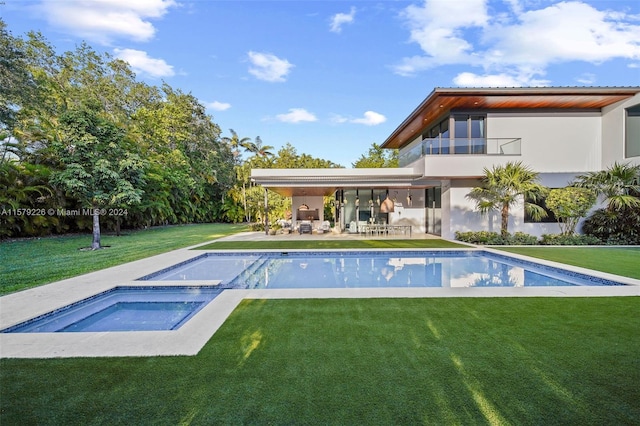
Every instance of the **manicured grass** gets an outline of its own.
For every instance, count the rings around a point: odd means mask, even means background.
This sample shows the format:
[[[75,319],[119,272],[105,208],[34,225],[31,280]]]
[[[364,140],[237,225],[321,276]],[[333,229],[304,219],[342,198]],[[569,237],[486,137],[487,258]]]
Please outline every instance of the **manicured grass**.
[[[200,249],[214,250],[221,249],[253,250],[270,249],[361,249],[384,248],[420,248],[424,249],[439,248],[467,248],[470,246],[439,239],[403,240],[363,240],[284,240],[242,241],[218,241],[197,248]]]
[[[563,263],[633,278],[640,279],[640,247],[554,247],[492,247],[505,251]]]
[[[191,225],[163,227],[140,231],[132,231],[120,236],[103,235],[101,239],[102,245],[111,247],[96,251],[79,250],[91,245],[91,235],[80,235],[0,242],[0,294],[12,292],[102,269],[218,238],[244,230],[243,225],[214,224]]]
[[[365,299],[247,300],[242,303],[196,357],[176,357],[31,360],[0,360],[1,411],[3,424],[465,424],[640,424],[640,322],[638,297],[608,298]]]

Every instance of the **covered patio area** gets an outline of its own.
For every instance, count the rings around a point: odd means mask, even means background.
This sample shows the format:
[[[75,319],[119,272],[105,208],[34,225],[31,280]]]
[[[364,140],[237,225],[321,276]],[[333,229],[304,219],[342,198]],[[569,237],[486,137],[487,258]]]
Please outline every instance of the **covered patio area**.
[[[386,168],[382,169],[252,169],[251,178],[253,182],[265,188],[265,211],[269,210],[267,191],[272,191],[284,197],[290,197],[292,202],[291,219],[285,223],[290,234],[305,236],[316,235],[362,238],[415,238],[430,233],[438,235],[435,218],[439,218],[439,196],[437,207],[435,188],[439,187],[440,181],[428,182],[421,178],[422,174],[410,168]],[[331,217],[326,217],[325,204],[328,197],[331,201]],[[264,234],[269,234],[269,223]]]
[[[335,241],[374,239],[391,239],[404,240],[408,239],[415,240],[440,239],[441,237],[432,234],[422,233],[413,233],[409,236],[397,235],[370,235],[364,234],[343,232],[341,233],[335,232],[303,234],[297,233],[287,233],[289,234],[277,233],[274,235],[269,235],[263,232],[242,232],[218,239],[218,241],[294,241],[298,240],[303,241],[318,241],[337,240]]]

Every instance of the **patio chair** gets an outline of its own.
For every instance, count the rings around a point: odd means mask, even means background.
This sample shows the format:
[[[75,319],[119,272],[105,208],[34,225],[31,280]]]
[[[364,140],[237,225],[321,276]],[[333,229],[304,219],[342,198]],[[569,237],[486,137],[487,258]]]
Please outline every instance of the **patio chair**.
[[[300,234],[307,233],[312,234],[312,225],[310,221],[302,221],[300,225],[299,226],[299,232]]]

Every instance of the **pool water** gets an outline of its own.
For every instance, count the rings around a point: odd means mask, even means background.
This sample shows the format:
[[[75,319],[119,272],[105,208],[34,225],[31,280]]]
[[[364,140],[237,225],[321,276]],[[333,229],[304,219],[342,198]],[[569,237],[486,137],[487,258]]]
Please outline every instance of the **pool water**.
[[[502,255],[476,250],[451,251],[388,251],[293,252],[235,253],[207,253],[140,278],[144,280],[172,281],[179,280],[220,280],[221,284],[214,286],[142,286],[116,287],[112,289],[0,331],[4,333],[147,331],[177,330],[225,289],[334,288],[413,287],[517,287],[625,285],[617,282]]]
[[[288,252],[255,254],[245,268],[239,268],[235,260],[230,264],[233,274],[220,265],[228,254],[207,253],[195,259],[193,264],[186,262],[142,279],[163,280],[166,273],[188,277],[198,276],[192,279],[216,279],[224,276],[223,286],[227,288],[255,289],[268,288],[361,288],[384,287],[499,287],[568,286],[620,285],[620,283],[526,261],[521,261],[511,257],[474,250],[470,251],[356,252]]]
[[[177,330],[223,290],[212,286],[196,287],[187,286],[179,287],[159,287],[117,287],[57,310],[5,329],[3,333],[80,332],[133,331]]]

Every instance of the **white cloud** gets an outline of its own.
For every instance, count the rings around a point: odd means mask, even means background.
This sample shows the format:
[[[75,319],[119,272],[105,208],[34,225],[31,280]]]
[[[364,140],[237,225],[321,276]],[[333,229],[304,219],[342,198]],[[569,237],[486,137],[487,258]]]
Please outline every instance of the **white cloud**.
[[[148,56],[147,52],[131,49],[116,49],[114,51],[115,57],[128,62],[136,73],[142,73],[155,78],[168,77],[175,75],[175,73],[172,66],[168,64],[162,59],[156,59]]]
[[[521,74],[517,75],[506,73],[490,74],[480,75],[469,72],[464,72],[457,75],[453,80],[455,85],[463,87],[512,87],[535,86],[547,86],[551,83],[548,80],[538,79],[529,74]]]
[[[588,85],[594,85],[596,81],[596,77],[594,74],[590,73],[584,73],[577,77],[577,82],[581,84]]]
[[[440,65],[476,62],[479,58],[472,57],[473,45],[464,38],[464,29],[485,26],[489,19],[487,13],[486,0],[453,1],[447,0],[426,0],[423,6],[409,5],[400,16],[406,21],[410,31],[410,41],[416,42],[426,55],[405,59],[402,64],[396,67],[396,73],[403,75],[410,75],[421,70]]]
[[[337,124],[341,124],[349,121],[348,118],[342,116],[338,114],[331,114],[330,117],[330,121],[333,123]]]
[[[351,123],[362,124],[369,126],[373,126],[378,125],[386,121],[386,117],[379,113],[372,111],[365,111],[363,118],[359,118],[350,120]]]
[[[208,102],[204,104],[206,108],[211,109],[217,111],[224,111],[230,108],[231,108],[231,104],[217,101],[212,101],[214,102]]]
[[[351,7],[349,14],[343,13],[338,13],[332,16],[331,20],[330,31],[337,33],[340,33],[344,24],[349,24],[353,23],[355,17],[356,9],[355,7]]]
[[[277,120],[288,123],[309,122],[313,122],[317,121],[317,117],[312,113],[302,108],[291,108],[288,113],[284,114],[280,114],[276,115]]]
[[[629,15],[624,13],[598,9],[581,1],[564,1],[539,9],[524,10],[527,3],[516,0],[473,0],[464,1],[426,0],[422,6],[410,5],[401,15],[410,29],[410,40],[420,45],[423,55],[405,58],[393,68],[397,74],[408,76],[425,70],[444,65],[464,65],[483,68],[483,75],[466,72],[455,77],[456,84],[466,85],[470,82],[481,83],[485,85],[512,85],[517,86],[546,84],[547,80],[540,80],[550,65],[578,61],[597,64],[616,58],[636,60],[640,57],[640,27],[638,15]],[[505,1],[509,7],[505,12],[496,14],[490,19],[487,12],[489,7],[495,9],[503,5]]]
[[[43,0],[39,7],[43,12],[47,20],[53,25],[59,27],[72,34],[103,44],[109,44],[113,38],[120,37],[140,41],[149,41],[155,34],[155,29],[150,20],[161,18],[171,7],[178,6],[174,0],[69,0],[59,1]]]
[[[289,62],[285,59],[282,59],[272,54],[250,51],[248,54],[249,60],[253,66],[249,68],[249,73],[253,75],[258,79],[270,82],[283,82],[294,65]]]

